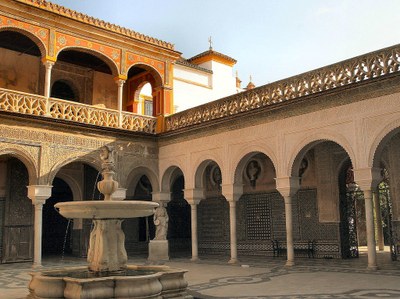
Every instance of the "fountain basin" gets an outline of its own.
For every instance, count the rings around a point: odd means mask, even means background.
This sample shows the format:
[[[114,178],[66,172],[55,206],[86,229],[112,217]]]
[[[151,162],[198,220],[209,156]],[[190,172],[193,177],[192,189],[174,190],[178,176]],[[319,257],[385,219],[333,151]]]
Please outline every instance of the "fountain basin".
[[[177,298],[194,298],[186,293],[187,282],[184,278],[184,274],[188,271],[180,269],[175,269],[165,266],[144,266],[128,265],[126,270],[144,271],[145,274],[134,276],[129,275],[125,276],[118,274],[101,277],[79,278],[66,276],[71,272],[76,273],[83,273],[87,271],[87,267],[80,267],[29,273],[32,277],[29,287],[30,294],[27,298],[38,299],[87,299],[91,298],[102,299],[133,299],[146,298],[150,299]]]
[[[62,202],[55,205],[61,215],[69,219],[78,219],[76,218],[85,219],[118,219],[142,217],[149,216],[154,214],[154,209],[158,207],[159,203],[144,201],[75,201],[71,202]]]

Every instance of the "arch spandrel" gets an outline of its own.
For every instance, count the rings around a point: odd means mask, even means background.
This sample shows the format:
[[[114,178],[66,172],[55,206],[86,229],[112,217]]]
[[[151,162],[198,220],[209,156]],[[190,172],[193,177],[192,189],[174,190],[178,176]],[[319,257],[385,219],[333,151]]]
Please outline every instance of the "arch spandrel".
[[[289,151],[288,155],[289,159],[285,163],[281,173],[277,173],[277,177],[285,177],[298,176],[293,174],[293,171],[298,168],[305,154],[314,146],[322,142],[331,141],[339,145],[346,151],[350,158],[352,162],[354,167],[358,167],[358,161],[356,157],[354,149],[351,144],[343,135],[337,134],[330,132],[320,132],[315,134],[312,134],[304,138],[293,147]]]
[[[0,144],[0,156],[7,155],[11,156],[20,160],[24,164],[27,169],[29,177],[29,185],[34,185],[38,184],[39,178],[39,162],[38,155],[35,155],[34,149],[29,149],[16,145],[11,146],[7,144]],[[37,156],[35,159],[34,155]]]

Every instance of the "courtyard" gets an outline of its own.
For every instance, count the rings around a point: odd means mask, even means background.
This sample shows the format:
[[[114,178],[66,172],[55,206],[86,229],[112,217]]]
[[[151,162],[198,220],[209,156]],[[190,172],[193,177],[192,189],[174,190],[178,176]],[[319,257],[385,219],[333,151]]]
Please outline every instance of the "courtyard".
[[[171,266],[188,270],[186,277],[189,284],[189,293],[196,298],[245,298],[249,299],[276,298],[282,299],[291,298],[400,298],[400,292],[400,263],[390,261],[389,252],[378,252],[377,256],[380,267],[377,271],[366,270],[366,252],[361,248],[359,258],[350,260],[336,259],[316,259],[300,258],[296,259],[296,265],[292,267],[285,267],[285,258],[259,258],[255,259],[247,258],[240,259],[240,264],[230,266],[225,259],[218,256],[208,256],[197,262],[191,262],[187,259],[173,259],[165,264]],[[2,299],[23,299],[28,295],[29,274],[32,270],[31,263],[21,263],[17,264],[0,264],[0,293]],[[85,259],[69,258],[53,258],[42,261],[44,268],[48,269],[66,266],[86,264]],[[139,264],[147,264],[147,260],[143,257],[130,260],[130,263]]]

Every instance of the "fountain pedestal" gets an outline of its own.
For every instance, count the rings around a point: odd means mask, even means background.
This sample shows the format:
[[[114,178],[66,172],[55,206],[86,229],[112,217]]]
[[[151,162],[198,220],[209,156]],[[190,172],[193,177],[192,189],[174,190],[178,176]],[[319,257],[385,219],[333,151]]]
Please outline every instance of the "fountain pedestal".
[[[95,272],[113,272],[122,270],[126,267],[127,259],[127,254],[124,245],[125,238],[121,226],[122,220],[116,219],[106,219],[102,220],[93,220],[94,227],[91,232],[90,236],[88,256],[87,259],[89,263],[89,270]]]

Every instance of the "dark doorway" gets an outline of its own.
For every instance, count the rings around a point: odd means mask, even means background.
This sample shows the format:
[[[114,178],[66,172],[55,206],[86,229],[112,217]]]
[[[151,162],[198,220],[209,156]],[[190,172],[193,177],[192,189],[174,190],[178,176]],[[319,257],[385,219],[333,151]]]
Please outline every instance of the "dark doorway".
[[[167,204],[167,209],[169,217],[168,236],[171,257],[181,257],[190,256],[191,252],[191,220],[190,205],[185,201],[183,192],[184,186],[184,176],[179,176],[174,182],[172,186],[172,190],[171,201]]]
[[[53,182],[52,196],[47,200],[43,207],[43,227],[42,248],[43,255],[54,255],[61,256],[64,254],[72,254],[71,234],[72,224],[58,213],[54,206],[57,203],[62,202],[73,201],[73,196],[72,191],[66,182],[59,178],[55,178]]]
[[[51,90],[51,97],[65,100],[74,101],[78,102],[79,101],[78,97],[71,86],[67,82],[60,80],[55,82],[54,83]]]

